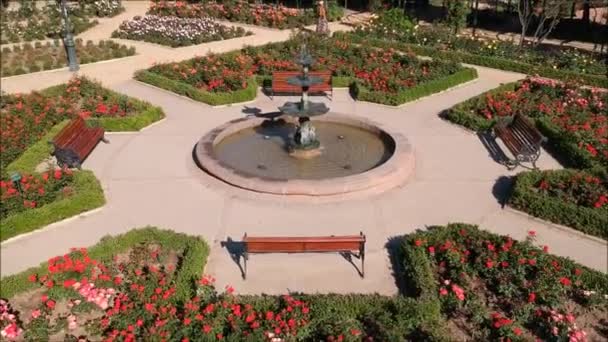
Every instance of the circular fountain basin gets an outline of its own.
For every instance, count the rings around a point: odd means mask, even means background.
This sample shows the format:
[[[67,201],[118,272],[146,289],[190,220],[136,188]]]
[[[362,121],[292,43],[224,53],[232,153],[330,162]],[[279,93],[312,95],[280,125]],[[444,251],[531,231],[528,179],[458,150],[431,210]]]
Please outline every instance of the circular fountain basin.
[[[196,146],[195,155],[199,166],[212,175],[234,186],[258,192],[287,195],[300,195],[323,196],[340,194],[364,190],[377,187],[390,188],[403,183],[413,171],[414,158],[411,146],[405,137],[399,134],[390,133],[369,121],[332,113],[312,120],[321,146],[318,152],[313,158],[295,158],[289,154],[288,148],[296,128],[295,123],[279,120],[275,121],[246,118],[231,121],[215,129],[203,137]]]

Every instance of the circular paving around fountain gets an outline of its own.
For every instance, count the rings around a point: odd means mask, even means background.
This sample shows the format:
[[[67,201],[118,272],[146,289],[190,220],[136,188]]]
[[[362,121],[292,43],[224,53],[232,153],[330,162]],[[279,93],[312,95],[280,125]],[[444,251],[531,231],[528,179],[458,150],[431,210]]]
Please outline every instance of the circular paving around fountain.
[[[293,130],[293,125],[288,122],[273,122],[259,118],[243,118],[231,121],[211,131],[200,139],[195,149],[195,157],[200,168],[217,178],[231,185],[256,192],[285,195],[329,196],[371,189],[383,191],[405,183],[414,170],[414,155],[412,146],[404,136],[398,133],[391,132],[377,124],[370,121],[340,114],[333,113],[313,119],[322,147],[320,156],[305,160],[290,157],[285,148],[289,139],[288,131]]]

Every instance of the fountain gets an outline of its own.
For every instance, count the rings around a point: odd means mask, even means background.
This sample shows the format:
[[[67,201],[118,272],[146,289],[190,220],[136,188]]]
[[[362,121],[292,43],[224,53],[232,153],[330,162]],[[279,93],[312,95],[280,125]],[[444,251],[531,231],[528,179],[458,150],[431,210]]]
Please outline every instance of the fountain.
[[[310,117],[322,115],[327,113],[329,109],[324,103],[310,102],[308,95],[308,91],[311,86],[323,82],[320,78],[309,75],[309,70],[313,63],[313,58],[308,52],[305,44],[303,44],[296,62],[302,66],[302,74],[288,79],[288,83],[303,88],[300,102],[287,102],[279,109],[282,114],[293,117],[298,118],[298,125],[294,134],[292,143],[288,146],[289,154],[294,157],[307,159],[315,157],[321,154],[321,146],[316,134],[316,130],[311,121]]]
[[[257,192],[286,195],[328,196],[372,189],[387,189],[402,184],[414,170],[413,149],[406,138],[366,119],[331,112],[325,103],[309,101],[309,88],[322,80],[309,74],[310,68],[314,61],[304,44],[295,60],[302,68],[302,73],[287,80],[291,84],[302,88],[302,93],[299,101],[287,102],[280,106],[278,112],[266,113],[254,108],[245,108],[243,112],[251,114],[247,117],[233,120],[213,130],[202,137],[195,148],[194,155],[198,166],[207,173],[233,186]]]

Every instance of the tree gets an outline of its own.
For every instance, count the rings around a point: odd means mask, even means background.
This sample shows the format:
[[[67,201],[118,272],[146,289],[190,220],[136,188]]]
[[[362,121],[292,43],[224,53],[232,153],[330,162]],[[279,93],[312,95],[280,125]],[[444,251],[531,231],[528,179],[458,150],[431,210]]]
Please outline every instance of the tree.
[[[466,1],[462,0],[446,0],[445,3],[446,16],[445,21],[448,26],[453,29],[453,33],[456,34],[460,31],[460,29],[466,26],[467,15],[469,9]]]
[[[521,25],[520,47],[524,45],[526,35],[531,24],[534,22],[536,23],[536,29],[533,36],[533,44],[537,46],[550,34],[559,22],[562,16],[566,13],[568,4],[573,0],[519,0],[518,5],[518,13]]]

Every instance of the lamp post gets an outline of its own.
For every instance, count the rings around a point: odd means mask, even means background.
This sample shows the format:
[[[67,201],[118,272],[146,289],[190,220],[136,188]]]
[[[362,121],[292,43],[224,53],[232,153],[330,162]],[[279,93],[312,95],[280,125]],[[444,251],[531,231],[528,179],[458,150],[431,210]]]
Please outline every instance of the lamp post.
[[[18,191],[21,197],[23,197],[23,194],[21,186],[21,181],[22,177],[20,173],[16,172],[11,175],[11,179],[13,183],[13,184]]]
[[[64,44],[68,58],[68,62],[69,70],[73,72],[78,71],[79,67],[76,55],[75,44],[73,36],[70,29],[70,25],[69,16],[67,11],[67,7],[66,0],[61,0],[61,10],[64,21]]]

